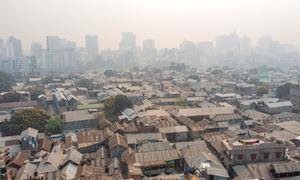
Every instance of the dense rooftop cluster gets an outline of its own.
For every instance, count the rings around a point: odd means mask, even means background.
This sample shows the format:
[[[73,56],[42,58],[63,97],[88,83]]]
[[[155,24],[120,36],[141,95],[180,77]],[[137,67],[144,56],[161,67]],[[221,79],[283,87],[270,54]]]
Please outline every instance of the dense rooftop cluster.
[[[292,73],[276,72],[272,69],[266,70],[270,75],[267,80],[259,72],[245,71],[233,68],[213,69],[202,71],[160,70],[149,67],[125,72],[116,72],[108,76],[102,72],[50,75],[40,78],[30,78],[12,87],[12,91],[0,93],[0,116],[2,136],[0,138],[0,172],[1,178],[21,180],[34,179],[110,180],[121,179],[277,179],[300,178],[300,113],[300,90]],[[42,93],[33,98],[27,89],[40,88]],[[12,129],[17,128],[21,133],[6,132],[6,127]],[[25,124],[15,125],[9,122],[21,122]],[[31,127],[33,121],[41,126]],[[286,81],[291,83],[286,90]],[[48,116],[42,116],[44,112]]]

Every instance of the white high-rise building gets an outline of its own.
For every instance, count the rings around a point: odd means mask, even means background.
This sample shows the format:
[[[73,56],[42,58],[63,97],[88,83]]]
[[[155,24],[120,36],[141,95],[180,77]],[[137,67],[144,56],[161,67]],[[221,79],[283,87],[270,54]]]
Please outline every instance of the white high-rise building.
[[[36,56],[34,57],[39,58],[41,56],[42,46],[40,42],[32,42],[31,45],[31,56]]]
[[[22,57],[23,54],[22,49],[22,44],[21,40],[16,39],[16,38],[12,36],[7,40],[6,45],[8,49],[8,56],[13,58],[17,58]]]
[[[119,50],[122,51],[127,51],[132,52],[136,50],[136,35],[134,33],[130,32],[124,32],[122,33],[121,42],[119,44]]]
[[[151,57],[155,56],[156,52],[155,45],[155,41],[151,39],[147,39],[143,41],[143,52],[146,57]]]
[[[62,40],[58,37],[60,36],[47,36],[47,51],[49,52],[53,52],[62,50]]]
[[[0,39],[0,58],[4,58],[5,56],[5,50],[6,52],[5,48],[5,44],[3,43],[5,43],[4,39]]]
[[[42,52],[42,46],[40,42],[32,42],[31,45],[31,56],[35,57],[36,59],[36,64],[40,66],[42,64],[41,60],[42,56],[41,58]]]
[[[85,46],[87,50],[89,59],[89,61],[94,60],[95,60],[95,59],[98,55],[99,51],[98,42],[98,36],[96,35],[86,35],[85,38]]]

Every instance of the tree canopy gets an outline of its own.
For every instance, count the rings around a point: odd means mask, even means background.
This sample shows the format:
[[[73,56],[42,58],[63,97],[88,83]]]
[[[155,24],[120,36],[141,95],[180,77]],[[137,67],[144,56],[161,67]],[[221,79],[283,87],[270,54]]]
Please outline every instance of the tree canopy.
[[[115,120],[117,118],[117,114],[119,113],[126,108],[130,107],[132,106],[132,102],[129,100],[127,96],[121,95],[116,95],[118,96],[113,96],[109,98],[105,101],[104,108],[105,108],[104,111],[107,118]]]
[[[44,132],[46,127],[47,121],[50,117],[45,111],[37,108],[33,108],[29,109],[26,109],[16,113],[12,118],[10,121],[3,122],[0,127],[0,129],[3,135],[6,136],[14,135],[18,135],[23,131],[29,127],[39,130],[40,132]]]
[[[62,125],[62,121],[59,117],[53,116],[52,116],[49,120],[46,126],[46,129],[47,133],[52,134],[62,133],[61,132]]]
[[[9,74],[5,72],[1,71],[0,72],[0,92],[4,92],[9,91],[11,90],[13,85],[14,85],[15,81],[13,77]]]

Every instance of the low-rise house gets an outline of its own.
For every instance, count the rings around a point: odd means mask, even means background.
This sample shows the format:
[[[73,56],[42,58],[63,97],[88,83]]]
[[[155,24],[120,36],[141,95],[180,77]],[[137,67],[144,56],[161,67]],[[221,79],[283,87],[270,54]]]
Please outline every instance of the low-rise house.
[[[58,143],[53,149],[51,153],[47,154],[46,157],[43,158],[38,165],[36,172],[37,172],[39,177],[43,177],[44,179],[51,178],[49,179],[54,179],[60,177],[60,172],[59,170],[64,158],[64,155],[62,149],[60,149],[60,145]]]
[[[223,93],[225,94],[221,93],[217,93],[215,94],[215,98],[217,101],[226,102],[233,102],[237,100],[238,99],[240,99],[240,96],[234,93]]]
[[[122,163],[119,158],[115,157],[111,160],[111,161],[108,167],[108,175],[112,176],[115,175],[119,174],[123,174],[123,170]]]
[[[78,151],[82,153],[87,153],[96,152],[102,144],[104,144],[108,142],[108,139],[113,133],[110,129],[106,128],[102,130],[92,130],[82,131],[77,133],[77,137]]]
[[[188,174],[194,174],[201,178],[210,179],[223,179],[225,180],[229,178],[228,172],[227,171],[222,164],[218,159],[207,147],[205,142],[203,141],[194,141],[190,142],[176,143],[176,148],[180,150],[184,159],[185,173]]]
[[[175,149],[175,147],[171,144],[168,142],[148,142],[144,143],[139,146],[138,145],[137,152],[152,152],[156,151],[171,150]]]
[[[299,162],[277,162],[275,163],[254,163],[242,165],[237,165],[233,166],[234,174],[233,173],[234,180],[243,179],[299,179],[300,175],[299,164]]]
[[[189,118],[184,116],[179,116],[181,117],[177,117],[177,121],[178,120],[180,124],[187,126],[187,127],[189,130],[188,134],[189,133],[191,138],[200,138],[201,134],[204,132],[205,128],[198,123],[203,121],[196,122]]]
[[[166,141],[166,140],[163,134],[158,132],[156,133],[144,133],[126,134],[126,136],[127,142],[130,147],[135,149],[139,145],[146,142],[159,142]]]
[[[159,132],[165,134],[166,138],[171,142],[182,141],[188,140],[188,130],[186,126],[184,125],[179,125],[181,126],[165,127],[159,128]]]
[[[188,117],[194,120],[195,121],[199,121],[205,119],[205,118],[208,119],[211,117],[214,117],[215,115],[228,114],[233,114],[235,109],[233,106],[228,106],[226,107],[219,107],[201,108],[193,108],[179,109],[177,116],[183,116]]]
[[[232,164],[242,164],[254,162],[264,162],[277,161],[281,161],[285,160],[286,146],[282,144],[267,142],[264,140],[257,138],[246,138],[238,137],[236,138],[229,139],[227,140],[223,140],[223,144],[225,148],[226,153],[230,160]]]
[[[37,175],[35,174],[37,167],[37,165],[33,164],[29,162],[28,162],[19,169],[16,175],[15,180],[23,180],[37,178]]]
[[[32,128],[28,128],[22,132],[20,136],[21,140],[21,149],[23,150],[27,150],[36,151],[38,147],[38,130]]]
[[[69,132],[74,132],[79,131],[96,128],[98,125],[99,120],[98,119],[96,115],[97,113],[93,111],[87,110],[83,110],[81,111],[75,111],[63,112],[61,115],[61,117],[63,121],[63,133],[66,134]]]
[[[12,102],[4,103],[0,103],[0,111],[7,111],[13,113],[17,110],[24,109],[28,108],[37,107],[37,105],[38,105],[36,101],[26,101],[22,102]]]
[[[122,154],[122,160],[123,162],[127,162],[127,164],[135,164],[139,166],[137,167],[140,167],[142,171],[145,176],[150,176],[157,175],[163,172],[165,173],[171,171],[175,168],[182,168],[182,159],[181,152],[175,149],[169,150],[156,151],[146,152],[135,152],[131,149],[130,148]]]
[[[240,84],[236,84],[235,91],[237,93],[243,96],[248,96],[255,95],[256,93],[256,86],[255,84],[239,83]]]
[[[197,96],[193,97],[187,97],[186,100],[187,104],[190,105],[197,105],[198,104],[205,99],[205,98]]]
[[[109,148],[111,157],[113,158],[116,157],[121,158],[121,154],[128,148],[128,145],[126,141],[126,137],[123,136],[118,133],[115,133],[114,135],[109,138],[108,143]]]
[[[0,111],[0,123],[2,123],[6,121],[10,121],[11,118],[11,114],[7,111]]]
[[[155,99],[151,101],[155,104],[157,104],[161,106],[173,106],[177,104],[179,104],[177,103],[181,100],[178,98],[158,98],[160,99]]]
[[[1,147],[0,150],[0,165],[5,166],[3,165],[7,165],[6,164],[10,159],[10,154],[9,150],[11,150],[7,147]]]
[[[300,136],[300,122],[296,121],[284,121],[286,122],[277,123],[276,126],[280,127],[280,128],[292,133],[296,135]]]
[[[300,108],[300,86],[294,86],[290,87],[290,93],[289,91],[290,96],[289,98],[291,102],[295,105],[296,109],[299,110]]]
[[[262,125],[264,120],[266,119],[271,115],[264,113],[254,110],[247,110],[241,113],[242,116],[243,114],[243,116],[248,118],[254,120],[255,123],[258,124]]]
[[[132,109],[131,108],[127,108],[122,111],[121,112],[122,115],[118,116],[119,120],[123,120],[129,122],[136,118],[137,117],[137,113]]]
[[[115,122],[114,124],[109,127],[112,132],[114,133],[118,133],[122,135],[129,133],[138,133],[139,131],[139,130],[135,123],[134,122],[126,123],[121,123]]]
[[[259,110],[268,114],[278,114],[282,112],[291,112],[293,108],[293,104],[289,101],[280,101],[282,102],[268,103],[263,103],[258,106],[258,108]]]
[[[9,148],[9,154],[10,158],[12,158],[18,154],[20,151],[21,153],[21,147],[20,136],[18,135],[16,136],[12,136],[0,137],[0,147],[3,148]]]
[[[213,121],[217,123],[223,122],[227,122],[230,125],[241,125],[244,119],[241,115],[237,113],[232,113],[234,114],[229,114],[217,115],[211,119],[213,120]]]
[[[238,106],[239,108],[244,110],[249,109],[257,109],[258,106],[264,103],[275,103],[279,101],[279,99],[277,98],[261,98],[259,99],[255,99],[245,100],[241,100],[238,102],[239,104]]]
[[[30,150],[24,150],[26,151],[22,151],[17,155],[15,156],[9,164],[9,167],[17,168],[17,169],[21,168],[25,163],[26,165],[26,162],[30,156],[31,154]]]

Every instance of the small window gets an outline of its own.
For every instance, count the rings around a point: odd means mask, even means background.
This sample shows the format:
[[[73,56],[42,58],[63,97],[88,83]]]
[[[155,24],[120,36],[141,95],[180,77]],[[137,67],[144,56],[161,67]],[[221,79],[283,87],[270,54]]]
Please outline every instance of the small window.
[[[257,154],[251,154],[251,160],[256,160],[257,158]]]
[[[243,160],[243,156],[244,155],[241,154],[237,155],[238,160]]]
[[[283,153],[279,152],[276,152],[275,155],[276,159],[280,159],[281,158],[281,154]]]
[[[269,153],[265,153],[263,154],[264,158],[265,159],[269,159]]]

